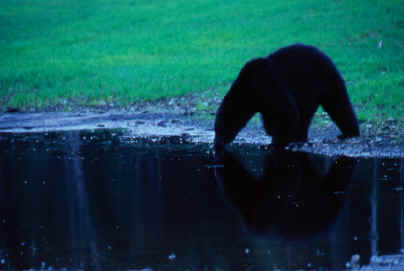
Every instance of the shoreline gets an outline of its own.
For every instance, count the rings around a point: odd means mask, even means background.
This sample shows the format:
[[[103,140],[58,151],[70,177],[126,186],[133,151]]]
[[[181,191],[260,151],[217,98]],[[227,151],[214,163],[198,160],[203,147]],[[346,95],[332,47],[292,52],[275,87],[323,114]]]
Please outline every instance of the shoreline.
[[[99,112],[82,112],[74,113],[68,112],[0,113],[0,135],[4,133],[28,133],[79,130],[112,129],[124,129],[129,137],[133,138],[140,137],[145,138],[150,137],[161,138],[174,136],[182,137],[184,143],[201,143],[212,144],[214,136],[213,125],[214,118],[199,118],[194,115],[164,112],[160,113],[113,111]],[[342,155],[353,157],[372,158],[404,158],[404,143],[396,144],[389,135],[366,135],[345,140],[337,140],[338,131],[337,127],[331,123],[331,125],[311,127],[309,135],[309,141],[301,146],[291,146],[285,147],[297,151],[302,151],[331,156]],[[270,144],[271,138],[265,134],[264,130],[257,124],[252,124],[243,129],[232,144],[253,144],[263,148]]]

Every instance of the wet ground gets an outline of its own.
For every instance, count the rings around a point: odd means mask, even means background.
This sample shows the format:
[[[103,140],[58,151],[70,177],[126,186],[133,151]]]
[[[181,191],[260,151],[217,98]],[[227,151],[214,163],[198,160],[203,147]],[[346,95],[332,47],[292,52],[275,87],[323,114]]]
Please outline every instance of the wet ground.
[[[175,136],[182,138],[183,142],[194,143],[205,143],[212,144],[214,135],[213,128],[214,115],[190,113],[176,110],[151,112],[138,110],[133,113],[116,110],[96,112],[85,111],[76,113],[62,112],[13,113],[0,113],[0,133],[12,132],[14,133],[35,132],[63,131],[89,129],[125,129],[129,136],[136,138]],[[385,122],[381,125],[361,124],[362,137],[350,139],[343,141],[336,139],[339,133],[335,125],[325,119],[323,125],[314,125],[310,130],[308,143],[296,150],[328,155],[344,155],[352,157],[404,157],[404,123],[394,122]],[[235,144],[246,143],[254,144],[266,148],[271,141],[270,137],[266,135],[258,122],[250,121],[249,125],[236,137]]]
[[[94,130],[65,131],[67,127],[79,128],[76,118],[61,114],[63,124],[38,116],[20,116],[16,114],[2,115],[0,139],[0,244],[0,270],[19,270],[23,269],[48,270],[343,270],[347,269],[376,270],[404,270],[404,158],[356,158],[285,151],[274,153],[257,144],[234,144],[219,162],[214,159],[210,144],[213,135],[211,130],[174,117],[158,121],[156,117],[138,116],[86,116],[85,129],[94,124]],[[115,126],[122,128],[120,121],[127,122],[127,129],[105,130]],[[171,124],[177,125],[182,128],[173,134]],[[247,141],[249,131],[244,131]],[[5,122],[13,124],[5,128]],[[146,127],[152,123],[150,132]]]

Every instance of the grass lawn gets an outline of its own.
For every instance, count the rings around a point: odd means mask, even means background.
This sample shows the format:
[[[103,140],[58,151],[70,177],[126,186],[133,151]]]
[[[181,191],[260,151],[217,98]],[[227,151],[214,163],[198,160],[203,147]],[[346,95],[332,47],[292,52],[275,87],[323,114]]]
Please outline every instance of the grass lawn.
[[[207,0],[84,0],[1,0],[0,8],[0,110],[10,107],[26,108],[41,107],[72,101],[91,105],[106,101],[120,102],[124,105],[142,99],[154,99],[208,91],[224,94],[246,61],[254,57],[266,55],[280,47],[297,42],[315,45],[331,57],[345,78],[353,103],[357,106],[359,119],[370,120],[375,118],[404,120],[404,6],[402,0],[290,0],[286,1],[266,0],[225,0],[221,1]]]

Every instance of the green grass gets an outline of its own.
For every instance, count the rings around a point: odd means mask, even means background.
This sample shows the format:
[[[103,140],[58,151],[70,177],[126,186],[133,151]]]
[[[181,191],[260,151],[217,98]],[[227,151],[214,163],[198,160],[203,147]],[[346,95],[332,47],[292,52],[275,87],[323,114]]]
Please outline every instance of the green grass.
[[[207,0],[85,0],[1,0],[0,8],[0,110],[8,106],[21,108],[42,107],[72,99],[84,104],[95,104],[102,101],[116,101],[126,104],[142,99],[155,99],[189,93],[214,90],[223,95],[245,62],[254,57],[263,56],[280,47],[297,42],[315,45],[327,53],[334,61],[346,80],[353,103],[359,107],[359,118],[367,120],[377,117],[404,119],[404,6],[401,0],[291,0],[287,1],[251,0],[225,0],[221,1]],[[377,48],[380,41],[384,42],[382,48]]]

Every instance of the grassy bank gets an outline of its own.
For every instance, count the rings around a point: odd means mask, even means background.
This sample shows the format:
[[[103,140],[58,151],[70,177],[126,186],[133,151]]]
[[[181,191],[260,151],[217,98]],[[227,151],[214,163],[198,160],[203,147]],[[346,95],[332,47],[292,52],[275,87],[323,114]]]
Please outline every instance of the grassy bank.
[[[278,48],[297,41],[317,46],[331,56],[346,80],[353,103],[359,107],[359,118],[366,120],[378,117],[404,119],[404,6],[400,0],[340,0],[336,1],[312,0],[269,1],[265,0],[244,1],[184,0],[114,0],[38,0],[1,0],[0,8],[0,109],[4,110],[7,106],[21,108],[42,107],[58,103],[74,102],[88,104],[95,104],[105,101],[126,104],[141,99],[152,99],[181,95],[192,92],[217,91],[223,95],[243,64],[251,58],[265,55]]]

